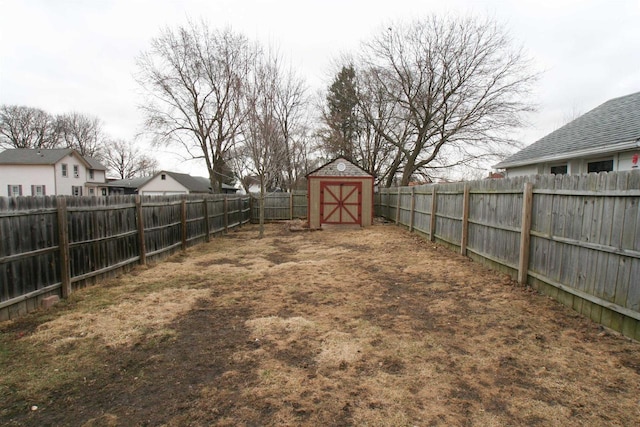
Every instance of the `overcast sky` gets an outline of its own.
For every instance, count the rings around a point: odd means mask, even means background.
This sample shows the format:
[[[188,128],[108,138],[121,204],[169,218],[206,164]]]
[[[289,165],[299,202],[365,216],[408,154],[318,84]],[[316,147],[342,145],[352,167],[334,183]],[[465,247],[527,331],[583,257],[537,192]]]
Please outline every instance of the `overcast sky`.
[[[142,118],[137,107],[140,103],[139,89],[133,78],[136,57],[149,47],[151,39],[158,36],[161,28],[183,25],[188,19],[205,20],[212,26],[226,26],[266,45],[276,45],[306,80],[314,92],[331,84],[331,62],[342,53],[355,50],[359,43],[393,21],[406,20],[434,13],[462,14],[493,17],[503,24],[513,39],[514,46],[522,46],[542,75],[536,87],[533,100],[539,109],[527,119],[531,125],[514,135],[527,145],[557,128],[571,117],[584,113],[609,99],[640,91],[640,0],[585,1],[581,0],[477,0],[323,0],[260,0],[117,1],[95,0],[76,1],[60,0],[0,0],[0,104],[13,104],[37,107],[54,114],[74,111],[97,116],[103,121],[105,131],[113,137],[131,139],[141,130]],[[173,155],[160,154],[162,168],[205,175],[206,170],[191,162],[184,163]]]

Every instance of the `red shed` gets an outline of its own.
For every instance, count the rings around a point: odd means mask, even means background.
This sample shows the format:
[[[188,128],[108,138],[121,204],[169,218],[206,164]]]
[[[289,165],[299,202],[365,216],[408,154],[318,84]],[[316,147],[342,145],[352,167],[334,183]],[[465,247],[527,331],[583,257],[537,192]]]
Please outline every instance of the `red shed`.
[[[344,158],[340,157],[307,174],[308,186],[308,218],[310,228],[319,228],[324,224],[342,224],[368,226],[373,224],[373,201],[374,177],[358,166]]]

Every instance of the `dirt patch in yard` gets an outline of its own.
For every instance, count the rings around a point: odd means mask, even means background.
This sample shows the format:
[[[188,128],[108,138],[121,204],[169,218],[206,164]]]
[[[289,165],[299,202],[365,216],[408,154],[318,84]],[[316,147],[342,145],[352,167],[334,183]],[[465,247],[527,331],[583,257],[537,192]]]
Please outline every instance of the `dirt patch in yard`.
[[[597,325],[548,298],[513,284],[508,278],[388,224],[368,228],[292,233],[287,224],[270,224],[264,239],[257,240],[257,228],[247,227],[188,250],[154,266],[136,269],[132,274],[78,292],[52,309],[0,325],[0,425],[69,425],[102,426],[158,425],[179,426],[336,425],[412,426],[417,425],[637,425],[640,421],[640,346]]]

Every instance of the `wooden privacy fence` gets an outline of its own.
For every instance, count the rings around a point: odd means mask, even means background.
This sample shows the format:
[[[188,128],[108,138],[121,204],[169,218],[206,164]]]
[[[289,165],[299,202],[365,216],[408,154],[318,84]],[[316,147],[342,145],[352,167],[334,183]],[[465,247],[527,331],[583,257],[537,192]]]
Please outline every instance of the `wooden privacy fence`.
[[[212,235],[246,223],[250,218],[249,197],[236,195],[191,195],[164,197],[117,196],[101,197],[34,197],[0,198],[0,320],[11,318],[37,308],[44,297],[55,295],[66,297],[76,288],[91,280],[134,264],[145,264],[150,257],[157,257],[202,241],[208,241]]]
[[[264,206],[265,212],[264,216],[266,221],[283,220],[290,220],[298,218],[307,218],[307,191],[294,191],[289,193],[279,192],[266,194]],[[256,193],[251,193],[252,203],[252,210],[251,214],[252,222],[257,222],[259,219],[259,199],[260,195]]]
[[[640,171],[631,172],[592,174],[582,176],[554,175],[385,189],[376,194],[376,214],[456,249],[462,253],[508,273],[522,284],[528,284],[604,325],[635,339],[640,339],[640,177]]]

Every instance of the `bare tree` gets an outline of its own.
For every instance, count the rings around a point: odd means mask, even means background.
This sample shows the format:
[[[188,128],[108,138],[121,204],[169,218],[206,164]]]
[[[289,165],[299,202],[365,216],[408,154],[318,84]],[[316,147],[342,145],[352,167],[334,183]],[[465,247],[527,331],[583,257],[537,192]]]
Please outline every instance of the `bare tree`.
[[[279,58],[275,55],[264,57],[257,57],[252,75],[252,80],[248,86],[245,95],[247,110],[247,119],[242,129],[242,145],[238,148],[239,155],[244,157],[246,169],[257,177],[260,186],[259,205],[259,237],[262,238],[264,234],[264,207],[267,185],[277,179],[280,174],[287,155],[285,145],[285,137],[278,115],[280,80]]]
[[[399,107],[388,101],[389,97],[370,76],[371,70],[356,70],[352,58],[345,58],[345,63],[337,74],[325,97],[326,104],[322,109],[322,150],[328,158],[343,156],[351,160],[376,177],[378,183],[393,179],[393,174],[404,159],[403,153],[394,144],[387,141],[384,136],[392,137],[394,142],[406,141],[408,134],[408,125],[398,117]]]
[[[56,128],[55,119],[48,113],[40,109],[26,106],[8,105],[2,105],[0,108],[0,146],[6,148],[36,148],[47,149],[57,147],[59,142]]]
[[[288,144],[290,148],[287,155],[288,166],[292,169],[287,169],[287,171],[292,171],[289,176],[287,187],[291,191],[295,190],[306,189],[306,177],[307,173],[316,168],[321,164],[317,158],[314,142],[315,131],[305,118],[296,131],[294,135],[290,137]]]
[[[521,113],[532,110],[526,97],[536,76],[528,71],[528,64],[521,51],[512,49],[509,40],[498,24],[491,20],[444,18],[433,16],[426,20],[390,27],[362,46],[358,64],[367,80],[369,91],[379,94],[386,105],[381,111],[382,117],[372,114],[372,110],[361,102],[366,120],[387,143],[393,145],[398,151],[388,173],[388,183],[397,173],[401,174],[400,185],[407,185],[413,174],[468,164],[496,153],[506,145],[514,143],[507,136],[507,131],[522,125]],[[402,122],[405,126],[384,126],[389,122],[384,118]],[[402,138],[388,129],[400,130]]]
[[[271,60],[272,73],[275,73],[273,104],[273,111],[282,141],[282,148],[284,152],[282,156],[282,172],[284,176],[284,187],[290,190],[295,187],[302,174],[307,173],[302,166],[308,152],[308,142],[306,130],[306,118],[305,113],[309,104],[306,95],[306,87],[304,81],[295,74],[291,67],[285,69],[281,63],[281,59],[277,58]]]
[[[152,157],[146,154],[138,147],[131,142],[119,139],[110,141],[107,145],[107,150],[105,151],[104,160],[108,169],[122,179],[128,179],[140,176],[152,175],[158,168],[158,161]]]
[[[389,102],[388,92],[391,88],[382,91],[376,82],[376,78],[371,75],[374,70],[360,70],[358,74],[357,96],[358,100],[357,114],[359,126],[358,137],[355,142],[354,151],[357,155],[357,159],[364,169],[377,177],[377,182],[389,187],[393,183],[396,172],[405,159],[405,153],[397,147],[404,146],[411,137],[412,132],[410,124],[403,117],[403,111],[397,103]]]
[[[154,135],[156,143],[177,144],[183,147],[191,157],[204,159],[208,170],[212,188],[221,192],[223,171],[219,170],[235,140],[245,119],[245,110],[243,104],[243,92],[255,51],[246,38],[229,30],[210,30],[205,23],[198,25],[192,23],[185,27],[181,27],[176,30],[166,29],[151,42],[151,48],[139,57],[137,82],[145,89],[147,96],[146,103],[141,107],[146,114],[146,127]]]
[[[87,156],[101,159],[106,150],[104,146],[106,139],[102,129],[102,125],[100,119],[96,117],[75,112],[57,116],[57,131],[64,146],[75,149],[83,156]]]

